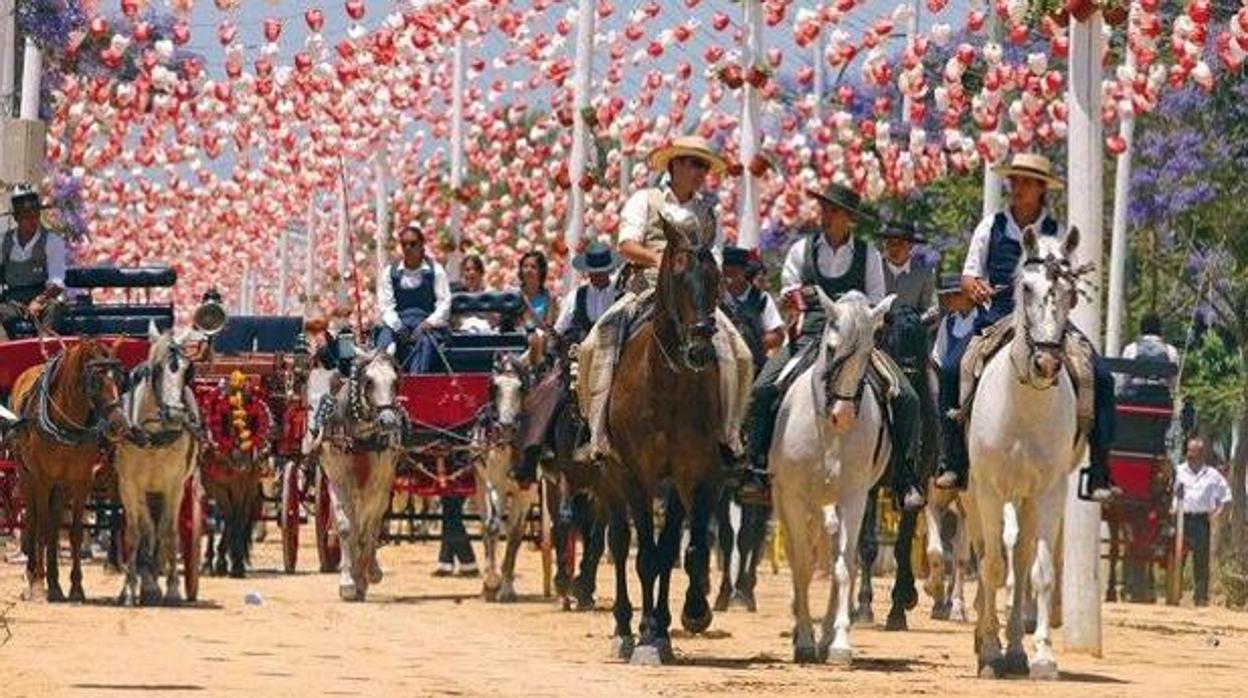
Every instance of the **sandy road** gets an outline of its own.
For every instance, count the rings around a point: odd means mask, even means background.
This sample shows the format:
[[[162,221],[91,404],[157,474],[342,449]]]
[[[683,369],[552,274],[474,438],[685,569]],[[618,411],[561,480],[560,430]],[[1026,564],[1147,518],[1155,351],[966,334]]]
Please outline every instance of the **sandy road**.
[[[0,696],[238,695],[255,696],[569,696],[910,694],[1011,696],[1240,695],[1248,682],[1248,616],[1223,610],[1113,604],[1105,606],[1105,659],[1060,654],[1061,683],[987,682],[974,678],[970,626],[927,620],[928,600],[913,615],[908,634],[866,629],[853,634],[858,652],[853,670],[791,665],[788,574],[761,573],[758,614],[735,610],[717,616],[708,635],[674,638],[679,665],[662,668],[638,668],[607,660],[610,613],[566,614],[540,595],[538,556],[527,549],[521,556],[520,603],[504,607],[481,602],[477,580],[431,578],[434,545],[389,546],[381,552],[387,578],[364,605],[339,602],[334,577],[308,573],[279,575],[280,550],[267,542],[254,552],[259,569],[249,580],[204,579],[198,606],[178,609],[127,609],[111,605],[122,581],[94,564],[87,569],[87,592],[94,601],[82,607],[20,601],[6,613],[14,637],[0,649]],[[22,587],[20,566],[0,563],[0,599],[16,599]],[[610,566],[600,571],[600,608],[608,605]],[[248,591],[259,591],[264,603],[250,607],[243,602]],[[683,599],[684,575],[677,573],[673,599]],[[886,595],[881,585],[876,616],[883,618]],[[827,598],[825,581],[814,598]]]

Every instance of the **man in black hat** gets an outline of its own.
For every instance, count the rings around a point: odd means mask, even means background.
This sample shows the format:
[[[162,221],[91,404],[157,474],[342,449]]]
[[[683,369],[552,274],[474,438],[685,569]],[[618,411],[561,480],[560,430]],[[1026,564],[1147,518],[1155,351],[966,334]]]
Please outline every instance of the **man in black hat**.
[[[771,352],[782,346],[784,339],[784,322],[773,298],[753,283],[754,278],[764,270],[761,263],[751,251],[742,247],[728,246],[724,248],[722,270],[724,292],[721,304],[748,345],[753,356],[756,370],[761,369]]]
[[[623,264],[623,257],[605,242],[596,241],[589,244],[584,251],[573,258],[572,265],[575,270],[587,276],[587,281],[568,293],[560,307],[560,313],[554,325],[555,331],[567,341],[578,344],[583,339],[589,330],[615,301],[617,297],[617,290],[611,282],[613,273]]]
[[[41,317],[45,322],[51,320],[44,311],[53,309],[51,303],[63,292],[67,253],[64,239],[42,228],[40,214],[44,207],[36,192],[18,192],[11,197],[11,211],[17,225],[4,233],[0,246],[0,334],[11,333],[13,322],[30,316]]]
[[[767,458],[773,435],[777,409],[782,389],[777,380],[791,359],[808,354],[804,350],[816,342],[824,329],[825,317],[818,299],[818,288],[831,298],[852,291],[862,292],[872,304],[884,299],[885,288],[881,257],[873,247],[852,235],[853,223],[869,216],[861,210],[861,197],[851,189],[835,184],[823,192],[809,191],[820,203],[820,230],[796,240],[788,252],[781,277],[783,294],[804,309],[801,332],[797,341],[772,356],[756,379],[744,425],[749,456],[752,464],[742,488],[742,496],[753,499],[765,498]],[[905,430],[894,428],[892,432],[894,460],[893,467],[895,494],[905,509],[918,509],[924,501],[913,472],[914,445]],[[893,399],[894,414],[918,415],[918,398],[898,368],[893,377],[900,393]],[[800,367],[790,373],[797,375]]]
[[[908,222],[892,222],[885,227],[880,234],[883,239],[883,274],[886,293],[895,295],[894,307],[900,304],[910,306],[925,316],[930,315],[934,317],[937,312],[934,270],[913,257],[914,245],[926,243],[926,239],[915,224]]]

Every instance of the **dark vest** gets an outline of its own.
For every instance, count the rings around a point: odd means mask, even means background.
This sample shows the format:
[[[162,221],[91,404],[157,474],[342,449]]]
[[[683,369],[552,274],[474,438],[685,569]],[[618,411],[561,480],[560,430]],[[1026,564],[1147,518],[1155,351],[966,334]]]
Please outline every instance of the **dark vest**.
[[[390,278],[394,294],[396,310],[406,326],[418,324],[431,314],[436,306],[435,275],[432,265],[426,260],[419,271],[421,281],[415,288],[403,288],[400,282],[403,275],[400,271],[401,264],[393,264],[390,269]]]
[[[24,305],[29,303],[45,290],[48,278],[47,261],[47,232],[41,229],[37,233],[33,244],[31,258],[21,262],[10,261],[10,256],[17,245],[16,230],[10,230],[5,233],[0,248],[0,276],[6,288],[2,300],[16,302]]]
[[[807,238],[807,253],[801,271],[800,280],[803,286],[817,285],[832,299],[852,290],[856,290],[865,294],[867,242],[856,238],[852,239],[853,257],[849,269],[842,275],[835,277],[824,276],[820,271],[817,258],[822,246],[818,244],[823,231],[818,231]],[[825,322],[823,309],[816,304],[805,309],[802,330],[802,336],[817,336],[822,332]]]
[[[751,287],[744,299],[730,298],[728,310],[734,325],[751,351],[756,370],[761,368],[768,358],[763,340],[765,329],[763,325],[763,315],[766,307],[767,297],[756,287]]]
[[[598,318],[590,318],[588,307],[588,284],[583,284],[577,289],[574,300],[574,307],[570,325],[564,335],[571,343],[578,343],[583,340]]]
[[[944,319],[946,343],[943,355],[940,357],[942,368],[947,368],[955,357],[960,360],[971,340],[976,334],[974,327],[962,337],[956,337],[953,332],[957,316],[953,313],[948,313]]]
[[[995,215],[991,230],[986,267],[988,283],[994,287],[1005,287],[993,295],[991,307],[986,312],[981,310],[976,327],[984,327],[1011,313],[1014,308],[1014,295],[1013,286],[1018,267],[1022,258],[1023,250],[1021,242],[1010,238],[1007,233],[1008,219],[1004,212],[1000,212]],[[1041,224],[1040,235],[1055,236],[1057,232],[1057,222],[1049,216]]]

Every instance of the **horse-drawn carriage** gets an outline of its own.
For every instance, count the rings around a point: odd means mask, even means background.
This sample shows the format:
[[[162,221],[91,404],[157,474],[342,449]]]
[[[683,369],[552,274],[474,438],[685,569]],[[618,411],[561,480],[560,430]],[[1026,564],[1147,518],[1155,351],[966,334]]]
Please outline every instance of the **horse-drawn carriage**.
[[[1104,506],[1103,515],[1110,529],[1108,600],[1115,601],[1119,596],[1117,563],[1120,557],[1124,561],[1122,593],[1127,600],[1150,603],[1155,601],[1153,566],[1160,565],[1164,571],[1167,603],[1178,603],[1180,570],[1174,544],[1176,529],[1174,517],[1170,510],[1174,467],[1168,454],[1167,440],[1174,420],[1173,398],[1165,382],[1176,373],[1177,367],[1170,363],[1147,360],[1106,359],[1112,371],[1125,379],[1125,385],[1117,391],[1117,428],[1109,459],[1111,474],[1122,495]]]

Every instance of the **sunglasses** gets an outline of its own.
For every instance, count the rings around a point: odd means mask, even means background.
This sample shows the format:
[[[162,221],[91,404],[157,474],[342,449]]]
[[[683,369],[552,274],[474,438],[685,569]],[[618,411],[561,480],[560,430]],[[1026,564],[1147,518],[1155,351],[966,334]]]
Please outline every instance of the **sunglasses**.
[[[402,241],[401,245],[405,248],[410,248],[423,247],[424,242],[419,240],[411,240],[407,241]]]
[[[704,160],[698,158],[685,156],[683,157],[676,158],[676,162],[685,164],[701,171],[706,171],[710,169],[710,164]]]

